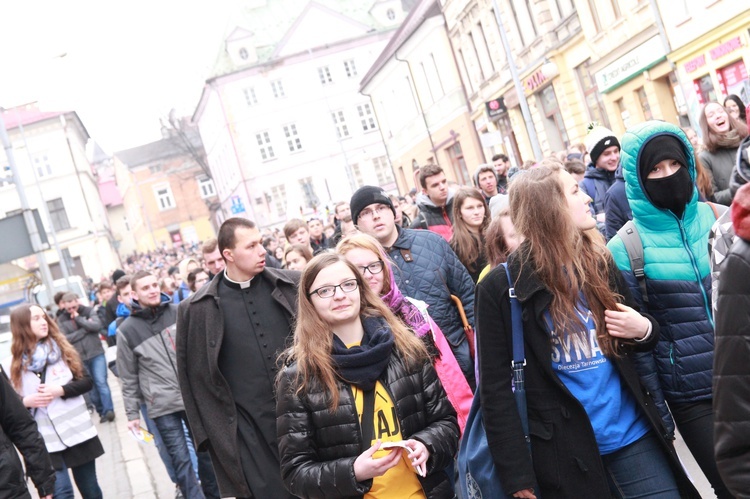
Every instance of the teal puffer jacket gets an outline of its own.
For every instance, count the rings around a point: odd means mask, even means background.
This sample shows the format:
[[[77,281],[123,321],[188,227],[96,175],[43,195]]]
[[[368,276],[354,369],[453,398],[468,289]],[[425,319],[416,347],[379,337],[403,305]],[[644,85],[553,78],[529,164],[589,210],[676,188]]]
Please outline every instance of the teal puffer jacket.
[[[644,249],[644,265],[649,302],[643,310],[656,318],[660,325],[660,338],[655,350],[642,361],[639,370],[644,383],[661,407],[667,427],[671,428],[671,420],[663,403],[664,398],[670,402],[689,402],[711,398],[714,333],[710,294],[710,271],[708,245],[708,235],[715,218],[712,207],[698,200],[698,190],[694,189],[692,197],[680,220],[671,211],[655,207],[643,189],[643,179],[639,178],[638,167],[640,152],[645,143],[657,136],[667,134],[676,136],[684,145],[691,177],[695,183],[696,171],[692,147],[683,132],[676,126],[664,122],[650,121],[629,129],[622,139],[622,163],[627,196]],[[641,302],[641,292],[630,267],[630,262],[623,241],[616,235],[608,245],[618,266],[630,286],[635,298]]]

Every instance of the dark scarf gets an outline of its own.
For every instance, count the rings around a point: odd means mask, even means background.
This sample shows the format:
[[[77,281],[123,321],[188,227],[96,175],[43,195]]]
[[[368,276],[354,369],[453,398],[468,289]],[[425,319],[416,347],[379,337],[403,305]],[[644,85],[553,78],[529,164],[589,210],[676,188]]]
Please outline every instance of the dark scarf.
[[[388,364],[393,349],[394,341],[392,333],[384,318],[375,317],[362,318],[364,334],[360,345],[349,348],[334,334],[332,358],[340,378],[346,382],[354,385],[365,391],[372,390]]]

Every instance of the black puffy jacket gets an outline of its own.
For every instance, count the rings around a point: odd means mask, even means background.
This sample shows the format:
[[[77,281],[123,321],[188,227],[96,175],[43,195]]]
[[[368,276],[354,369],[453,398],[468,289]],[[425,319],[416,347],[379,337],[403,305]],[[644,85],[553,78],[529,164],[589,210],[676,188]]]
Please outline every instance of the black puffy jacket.
[[[0,498],[30,498],[25,479],[24,472],[14,446],[18,448],[24,457],[28,473],[37,487],[40,496],[44,496],[52,493],[54,489],[55,475],[45,444],[37,428],[36,422],[13,389],[10,383],[0,368]]]
[[[372,480],[358,482],[355,478],[353,466],[356,459],[362,452],[362,435],[351,387],[339,382],[339,405],[335,412],[330,412],[322,385],[316,383],[305,393],[297,393],[293,382],[298,371],[295,362],[282,371],[277,390],[277,428],[282,478],[288,490],[294,495],[307,498],[360,498],[371,489]],[[444,470],[453,460],[458,444],[459,432],[455,413],[431,364],[426,362],[420,370],[408,370],[398,356],[394,354],[380,380],[391,396],[397,411],[403,439],[416,439],[426,446],[430,454],[427,464],[427,477],[418,477],[427,498],[452,498],[454,494],[450,481]]]
[[[738,238],[724,262],[718,292],[713,379],[714,427],[714,441],[717,466],[725,484],[736,497],[750,497],[750,410],[750,311],[750,240]]]

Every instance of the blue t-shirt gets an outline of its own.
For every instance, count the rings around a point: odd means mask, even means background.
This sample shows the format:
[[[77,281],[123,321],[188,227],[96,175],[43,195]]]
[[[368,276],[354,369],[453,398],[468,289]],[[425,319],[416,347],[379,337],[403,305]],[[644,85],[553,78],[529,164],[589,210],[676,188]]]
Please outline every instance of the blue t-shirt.
[[[612,453],[636,441],[646,434],[650,428],[647,420],[639,408],[633,395],[622,386],[619,373],[615,366],[601,351],[598,344],[594,319],[582,296],[577,312],[581,320],[585,325],[589,336],[584,340],[575,335],[564,336],[564,347],[557,336],[552,334],[552,368],[571,393],[581,402],[589,417],[601,455]],[[545,318],[548,329],[552,333],[551,314],[546,311]]]

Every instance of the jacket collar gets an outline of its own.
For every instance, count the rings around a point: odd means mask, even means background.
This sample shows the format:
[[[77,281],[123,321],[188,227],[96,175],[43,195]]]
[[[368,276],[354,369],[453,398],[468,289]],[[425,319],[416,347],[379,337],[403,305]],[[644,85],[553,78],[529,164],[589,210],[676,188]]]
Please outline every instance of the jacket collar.
[[[161,293],[161,301],[158,306],[154,307],[143,308],[136,298],[132,300],[131,316],[147,320],[157,319],[169,306],[172,302],[171,298],[166,293]]]
[[[295,315],[292,307],[278,289],[280,284],[290,286],[295,289],[298,286],[292,276],[300,273],[293,271],[276,269],[266,267],[260,275],[255,276],[255,278],[261,277],[269,281],[273,288],[272,296],[278,301],[288,310],[291,315]],[[211,280],[208,284],[203,286],[192,296],[191,303],[195,303],[207,298],[212,298],[218,302],[219,297],[218,290],[219,282],[226,277],[223,270]]]

